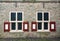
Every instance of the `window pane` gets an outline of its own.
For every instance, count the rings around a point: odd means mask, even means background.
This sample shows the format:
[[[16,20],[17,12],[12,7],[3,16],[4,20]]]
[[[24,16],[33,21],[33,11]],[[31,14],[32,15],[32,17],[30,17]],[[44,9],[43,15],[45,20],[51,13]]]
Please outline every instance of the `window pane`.
[[[38,20],[42,20],[42,13],[38,13]]]
[[[11,21],[15,21],[16,19],[16,13],[11,13]]]
[[[14,30],[16,29],[16,23],[11,23],[11,29]]]
[[[49,16],[48,13],[44,13],[44,20],[48,20]]]
[[[21,30],[22,28],[22,23],[18,23],[18,30]]]
[[[42,23],[40,22],[38,22],[38,30],[41,30],[42,28]]]
[[[17,13],[17,19],[18,21],[22,21],[22,13]]]
[[[44,22],[44,29],[48,29],[48,22]]]

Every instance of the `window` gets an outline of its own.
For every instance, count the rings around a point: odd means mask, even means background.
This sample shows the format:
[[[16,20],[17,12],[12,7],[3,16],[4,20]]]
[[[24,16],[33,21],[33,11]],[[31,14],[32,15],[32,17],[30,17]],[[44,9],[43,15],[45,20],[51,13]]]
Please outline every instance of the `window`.
[[[44,20],[47,20],[47,22],[49,17],[48,13],[45,12],[44,15]]]
[[[38,20],[42,20],[42,13],[38,13]]]
[[[17,13],[17,19],[18,21],[22,21],[22,13]]]
[[[41,32],[48,31],[49,31],[49,28],[50,16],[49,12],[38,12],[36,16],[36,20],[38,24],[37,25],[37,31],[43,31]]]
[[[16,13],[12,12],[11,15],[11,21],[15,21],[16,19]]]
[[[42,29],[42,23],[40,22],[38,22],[38,28],[39,30]]]
[[[9,16],[10,20],[9,18],[10,24],[10,31],[13,32],[17,32],[15,31],[19,32],[23,30],[22,25],[23,25],[22,21],[23,23],[23,12],[18,12],[14,11],[9,13]]]
[[[18,30],[21,30],[22,28],[22,22],[19,22],[18,25]]]
[[[11,23],[11,29],[14,30],[16,29],[16,23]]]
[[[48,22],[44,22],[44,29],[48,29]]]

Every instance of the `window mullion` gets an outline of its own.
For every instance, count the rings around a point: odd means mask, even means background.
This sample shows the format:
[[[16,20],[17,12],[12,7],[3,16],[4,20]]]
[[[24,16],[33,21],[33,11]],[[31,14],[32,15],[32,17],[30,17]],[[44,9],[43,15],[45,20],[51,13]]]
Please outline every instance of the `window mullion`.
[[[9,23],[11,20],[11,11],[9,14]]]
[[[22,32],[23,30],[23,21],[22,23]]]
[[[42,22],[42,31],[44,31],[44,22]]]
[[[22,21],[24,21],[24,13],[22,11]]]
[[[49,23],[48,21],[48,32],[50,28]]]
[[[42,12],[42,31],[44,31],[44,12]]]
[[[10,23],[10,31],[11,29],[11,21]]]
[[[50,21],[50,11],[49,13],[49,23]]]
[[[16,13],[16,32],[17,30],[17,11]]]

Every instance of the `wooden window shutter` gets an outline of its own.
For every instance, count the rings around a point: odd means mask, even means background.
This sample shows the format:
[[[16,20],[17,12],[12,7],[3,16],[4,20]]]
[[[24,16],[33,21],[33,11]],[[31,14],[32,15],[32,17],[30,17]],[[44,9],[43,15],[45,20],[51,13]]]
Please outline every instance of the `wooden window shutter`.
[[[31,31],[37,31],[37,22],[32,22],[31,25]]]
[[[10,22],[4,22],[4,32],[9,32],[10,30]]]
[[[29,23],[27,22],[23,22],[23,31],[29,31]]]
[[[50,22],[50,31],[56,31],[56,23],[54,22]]]

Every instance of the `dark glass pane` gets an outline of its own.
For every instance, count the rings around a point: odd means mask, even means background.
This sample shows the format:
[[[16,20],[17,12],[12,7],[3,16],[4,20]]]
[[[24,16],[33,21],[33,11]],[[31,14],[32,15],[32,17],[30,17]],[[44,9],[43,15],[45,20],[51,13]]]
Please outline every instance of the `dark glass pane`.
[[[42,20],[42,13],[38,13],[38,20]]]
[[[22,21],[22,13],[17,13],[17,19],[18,21]]]
[[[21,30],[22,28],[22,23],[18,23],[18,30]]]
[[[15,23],[11,23],[11,29],[14,30],[16,29],[16,24]]]
[[[42,28],[42,23],[40,22],[38,22],[38,29],[41,30]]]
[[[49,16],[48,13],[44,13],[44,20],[48,20]]]
[[[15,21],[16,19],[16,13],[11,13],[11,21]]]
[[[48,29],[48,22],[44,22],[44,29]]]

